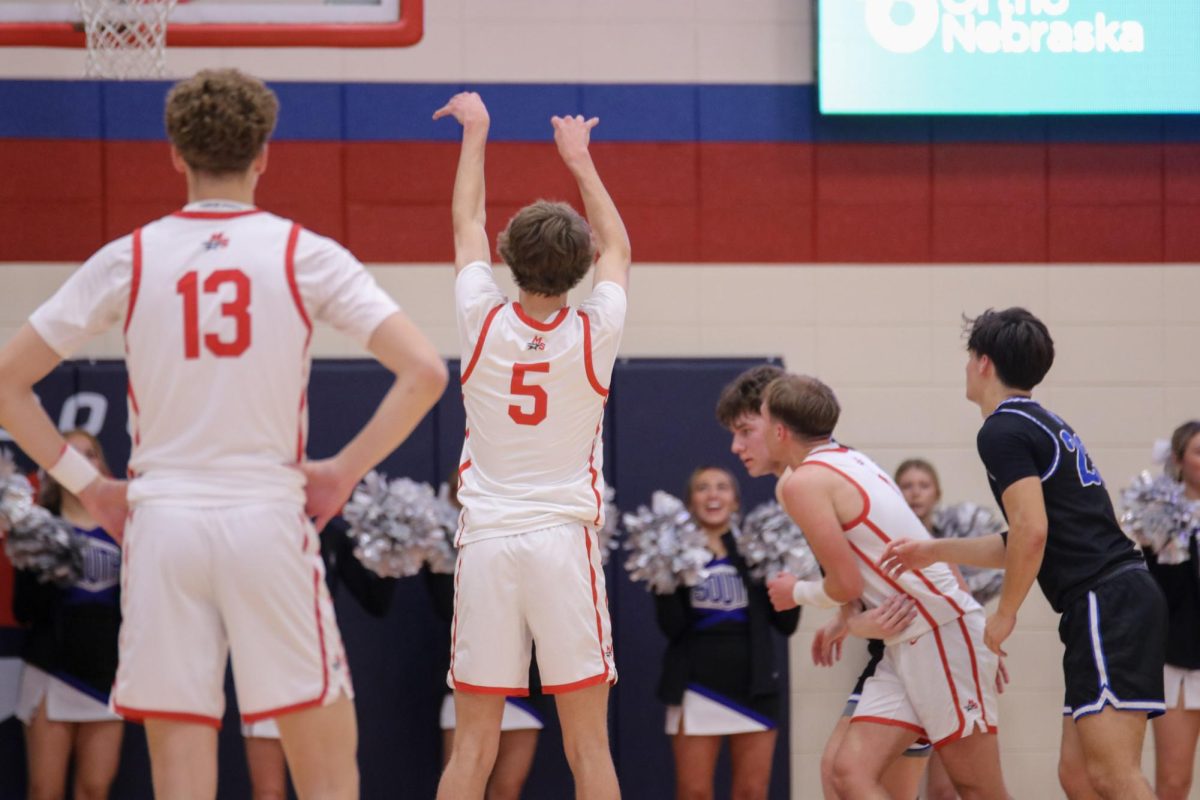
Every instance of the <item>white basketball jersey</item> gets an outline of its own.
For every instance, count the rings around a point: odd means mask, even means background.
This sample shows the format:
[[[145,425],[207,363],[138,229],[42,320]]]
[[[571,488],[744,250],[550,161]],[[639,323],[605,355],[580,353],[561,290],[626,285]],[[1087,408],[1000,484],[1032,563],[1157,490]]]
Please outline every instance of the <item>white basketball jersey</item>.
[[[463,505],[459,544],[528,532],[574,521],[593,528],[603,525],[603,450],[601,440],[604,407],[627,307],[624,290],[613,282],[601,282],[579,309],[564,307],[548,320],[531,319],[516,302],[509,302],[496,285],[489,265],[479,262],[466,266],[456,281],[456,299],[462,349],[462,385],[467,424],[461,462],[458,498]]]
[[[849,544],[858,557],[864,581],[863,600],[868,607],[877,607],[899,592],[909,595],[917,603],[918,615],[909,627],[889,640],[887,644],[914,639],[934,628],[981,608],[970,594],[962,590],[949,567],[940,561],[922,570],[906,572],[896,579],[884,576],[879,565],[886,544],[893,539],[932,539],[921,521],[910,508],[890,476],[863,454],[833,443],[815,448],[796,469],[831,469],[854,485],[863,499],[863,510],[858,518],[842,526]]]
[[[302,501],[304,480],[297,466],[304,456],[307,431],[307,389],[312,318],[325,320],[365,343],[376,326],[397,308],[353,257],[333,241],[305,232],[298,224],[253,208],[225,202],[197,203],[148,225],[98,251],[30,320],[36,330],[60,355],[67,357],[88,338],[124,318],[130,433],[132,440],[130,502],[160,501],[210,505],[281,500]]]

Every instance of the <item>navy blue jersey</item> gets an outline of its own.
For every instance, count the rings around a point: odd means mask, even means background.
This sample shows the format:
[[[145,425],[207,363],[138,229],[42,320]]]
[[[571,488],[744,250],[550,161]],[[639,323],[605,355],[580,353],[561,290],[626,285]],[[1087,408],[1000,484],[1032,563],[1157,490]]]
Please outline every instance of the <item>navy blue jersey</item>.
[[[1140,563],[1143,557],[1119,527],[1108,492],[1081,439],[1066,422],[1030,398],[1016,397],[1003,401],[985,421],[977,437],[977,445],[994,496],[1007,517],[1002,500],[1003,492],[1016,481],[1030,477],[1040,477],[1048,522],[1048,536],[1038,581],[1051,606],[1060,614],[1067,603],[1128,562]]]
[[[733,628],[744,629],[747,622],[748,593],[745,585],[736,567],[728,557],[712,559],[706,566],[706,577],[690,590],[691,622],[693,631]]]

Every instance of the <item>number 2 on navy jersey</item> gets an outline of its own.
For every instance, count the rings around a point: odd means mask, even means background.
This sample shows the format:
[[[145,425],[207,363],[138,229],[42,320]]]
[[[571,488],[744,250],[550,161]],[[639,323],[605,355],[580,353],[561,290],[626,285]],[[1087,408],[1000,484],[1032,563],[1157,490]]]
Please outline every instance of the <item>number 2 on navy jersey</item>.
[[[536,426],[546,419],[548,399],[545,389],[541,385],[526,383],[526,373],[548,373],[550,369],[550,362],[536,362],[534,363],[514,363],[510,390],[513,395],[533,398],[533,408],[527,412],[520,404],[511,404],[508,408],[508,414],[513,421],[520,425]]]
[[[251,285],[249,277],[239,269],[224,269],[214,271],[204,280],[202,288],[205,294],[217,294],[224,284],[232,284],[235,289],[234,297],[221,305],[221,316],[235,321],[235,335],[231,341],[225,341],[216,333],[205,333],[203,339],[205,348],[217,357],[238,357],[247,350],[251,342],[251,322],[249,312],[251,297]],[[190,360],[200,358],[199,302],[200,283],[197,271],[190,271],[183,275],[176,285],[177,293],[182,296],[184,309],[184,340],[185,358]]]
[[[1103,484],[1100,474],[1091,463],[1085,447],[1078,435],[1066,430],[1061,430],[1059,436],[1069,452],[1075,453],[1077,469],[1081,482],[1084,487]]]

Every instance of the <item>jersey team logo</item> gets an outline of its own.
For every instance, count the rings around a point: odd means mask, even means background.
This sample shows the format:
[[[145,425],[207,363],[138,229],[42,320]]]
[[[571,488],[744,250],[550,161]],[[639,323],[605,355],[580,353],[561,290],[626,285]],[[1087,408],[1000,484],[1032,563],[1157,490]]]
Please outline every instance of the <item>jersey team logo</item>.
[[[541,336],[535,335],[527,345],[528,350],[544,351],[546,346],[544,339]]]
[[[216,232],[204,243],[204,249],[211,251],[221,248],[227,247],[230,243],[230,239],[221,232]]]
[[[976,711],[980,708],[974,699],[968,699],[967,703],[964,705],[964,709],[967,713],[971,713]]]

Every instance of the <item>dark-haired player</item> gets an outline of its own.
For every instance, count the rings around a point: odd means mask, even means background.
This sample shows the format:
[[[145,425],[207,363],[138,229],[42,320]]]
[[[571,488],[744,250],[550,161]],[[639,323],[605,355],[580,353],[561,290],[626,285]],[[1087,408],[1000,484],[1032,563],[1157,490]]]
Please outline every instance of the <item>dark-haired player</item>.
[[[588,145],[596,119],[551,118],[558,153],[578,184],[588,217],[586,221],[567,204],[539,201],[518,211],[500,235],[499,248],[519,289],[519,300],[511,303],[494,281],[484,218],[484,156],[490,118],[478,94],[461,92],[433,116],[453,116],[463,127],[462,146],[452,201],[456,274],[455,299],[463,362],[462,384],[467,427],[460,470],[461,516],[449,684],[454,688],[457,723],[453,749],[437,794],[444,800],[482,799],[496,754],[506,696],[527,695],[531,645],[535,640],[543,693],[555,695],[567,757],[575,779],[577,797],[607,800],[620,796],[607,738],[608,688],[616,679],[604,578],[595,530],[603,524],[602,418],[625,318],[630,246],[623,222],[590,157]],[[577,309],[567,305],[567,295],[595,263],[592,294]]]
[[[1148,799],[1155,797],[1139,766],[1147,718],[1164,712],[1163,677],[1167,613],[1164,600],[1141,555],[1121,531],[1102,479],[1079,436],[1067,423],[1032,399],[1031,393],[1048,372],[1054,360],[1054,345],[1046,326],[1026,309],[989,310],[970,322],[967,346],[966,395],[985,415],[976,443],[994,494],[1010,525],[1009,533],[972,539],[893,542],[880,562],[893,575],[937,560],[1006,570],[998,608],[987,621],[985,642],[997,654],[1015,627],[1018,612],[1035,578],[1055,611],[1062,615],[1059,630],[1064,645],[1065,703],[1060,773],[1065,789],[1073,798],[1093,796],[1093,791],[1107,800]],[[1086,781],[1077,767],[1082,761],[1086,768]]]

